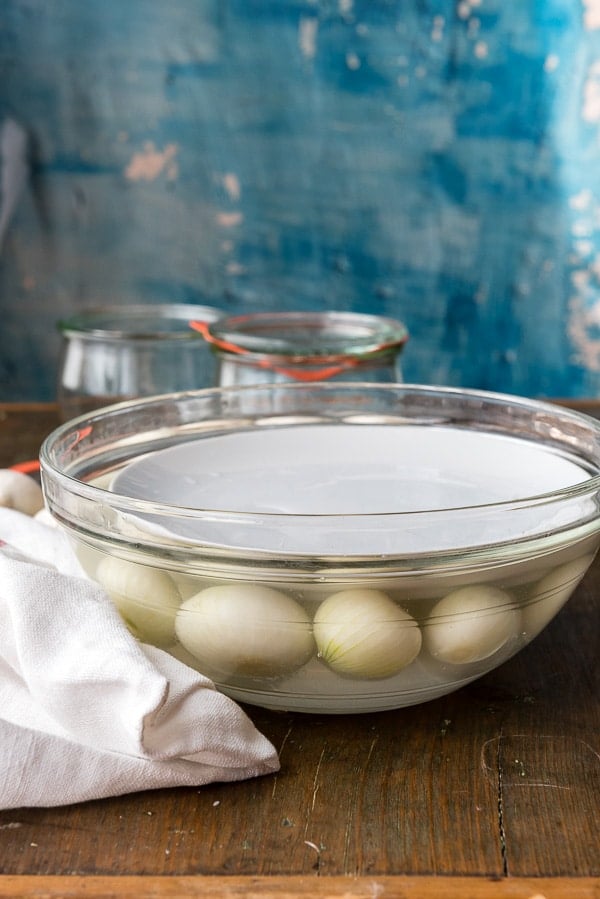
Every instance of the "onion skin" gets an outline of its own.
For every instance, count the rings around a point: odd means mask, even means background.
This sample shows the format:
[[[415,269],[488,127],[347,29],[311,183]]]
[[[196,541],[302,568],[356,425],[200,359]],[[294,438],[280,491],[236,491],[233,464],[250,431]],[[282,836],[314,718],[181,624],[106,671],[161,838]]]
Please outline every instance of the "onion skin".
[[[375,589],[355,588],[335,593],[322,602],[316,613],[313,626],[319,655],[331,669],[342,675],[362,679],[378,679],[391,677],[409,665],[420,652],[422,639],[421,632],[415,620],[385,593]]]

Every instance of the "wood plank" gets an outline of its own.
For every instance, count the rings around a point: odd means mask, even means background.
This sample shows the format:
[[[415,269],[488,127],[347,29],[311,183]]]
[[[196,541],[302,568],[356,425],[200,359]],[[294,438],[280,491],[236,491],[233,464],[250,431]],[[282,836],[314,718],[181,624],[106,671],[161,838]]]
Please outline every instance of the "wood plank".
[[[79,896],[94,899],[126,899],[130,897],[181,899],[212,897],[224,899],[302,899],[307,896],[316,899],[408,899],[528,899],[599,899],[600,884],[597,879],[586,878],[548,879],[517,879],[513,878],[491,879],[390,876],[371,878],[313,877],[309,878],[205,877],[101,877],[97,878],[67,877],[10,877],[0,877],[0,896],[12,899],[74,899]]]
[[[334,717],[280,715],[247,709],[257,724],[281,751],[282,770],[277,776],[227,785],[216,784],[197,790],[157,791],[56,809],[24,809],[0,813],[0,869],[6,873],[72,873],[235,874],[367,874],[391,871],[501,874],[502,860],[496,822],[496,799],[493,787],[477,775],[480,746],[488,733],[483,714],[481,729],[474,728],[453,699],[450,704],[378,715]],[[464,721],[446,744],[445,723],[450,714]]]
[[[557,876],[583,872],[600,876],[600,672],[597,664],[599,644],[597,622],[600,585],[600,562],[597,558],[590,572],[564,610],[534,642],[496,673],[471,687],[471,693],[485,690],[491,703],[497,708],[498,736],[482,746],[482,771],[493,782],[498,795],[506,873],[516,875],[536,873]]]
[[[59,423],[58,412],[55,404],[13,404],[1,403],[0,408],[0,467],[7,467],[14,464],[36,458],[43,440]]]

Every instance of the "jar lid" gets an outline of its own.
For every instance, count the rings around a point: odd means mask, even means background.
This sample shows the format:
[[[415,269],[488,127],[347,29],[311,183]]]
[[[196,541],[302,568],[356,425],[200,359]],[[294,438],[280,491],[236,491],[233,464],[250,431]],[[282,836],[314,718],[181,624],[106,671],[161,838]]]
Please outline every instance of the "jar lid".
[[[221,349],[232,352],[237,351],[290,358],[361,356],[401,347],[408,338],[407,328],[400,321],[375,315],[347,312],[272,312],[223,317],[208,324],[205,334],[207,339]]]
[[[205,321],[213,321],[223,316],[223,311],[215,307],[192,304],[132,304],[99,306],[82,310],[65,319],[60,320],[56,325],[64,337],[80,336],[101,340],[123,340],[198,339],[188,325],[191,319],[201,319]]]

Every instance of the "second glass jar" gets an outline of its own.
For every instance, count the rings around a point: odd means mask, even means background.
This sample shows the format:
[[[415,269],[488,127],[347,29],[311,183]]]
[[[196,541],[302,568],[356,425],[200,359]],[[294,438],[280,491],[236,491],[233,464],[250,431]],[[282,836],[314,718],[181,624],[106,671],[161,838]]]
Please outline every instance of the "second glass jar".
[[[375,315],[346,312],[283,312],[279,313],[258,313],[224,317],[212,322],[198,321],[192,324],[212,346],[217,359],[217,381],[220,386],[283,382],[307,382],[331,380],[380,382],[402,382],[400,355],[408,337],[407,329],[401,321]]]

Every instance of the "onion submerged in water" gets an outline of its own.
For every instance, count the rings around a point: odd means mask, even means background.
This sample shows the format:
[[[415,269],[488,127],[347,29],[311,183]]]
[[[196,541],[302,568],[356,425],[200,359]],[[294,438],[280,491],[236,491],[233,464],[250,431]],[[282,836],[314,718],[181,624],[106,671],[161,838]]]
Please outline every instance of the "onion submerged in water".
[[[301,667],[316,652],[308,615],[297,602],[285,594],[270,587],[251,584],[232,584],[208,587],[183,602],[177,615],[175,625],[177,637],[186,650],[198,660],[200,670],[211,676],[234,674],[261,677],[276,677],[285,675]]]
[[[422,639],[420,630],[415,620],[385,593],[376,589],[356,588],[335,593],[322,602],[317,611],[314,621],[314,632],[320,657],[334,670],[343,675],[364,679],[374,679],[390,677],[409,665],[416,657],[420,651]]]
[[[99,563],[95,577],[108,593],[129,629],[139,640],[161,647],[166,647],[175,642],[175,616],[181,600],[179,593],[173,581],[166,573],[123,559],[107,556]]]
[[[521,630],[521,616],[510,595],[499,587],[484,585],[468,585],[451,592],[436,604],[430,614],[425,629],[425,642],[430,654],[439,660],[453,664],[468,664],[486,659],[501,649],[511,637],[516,637]]]
[[[539,633],[558,612],[566,602],[586,573],[593,560],[593,555],[586,555],[561,565],[553,569],[542,578],[535,586],[533,592],[533,600],[526,604],[522,611],[524,631],[531,637]]]

